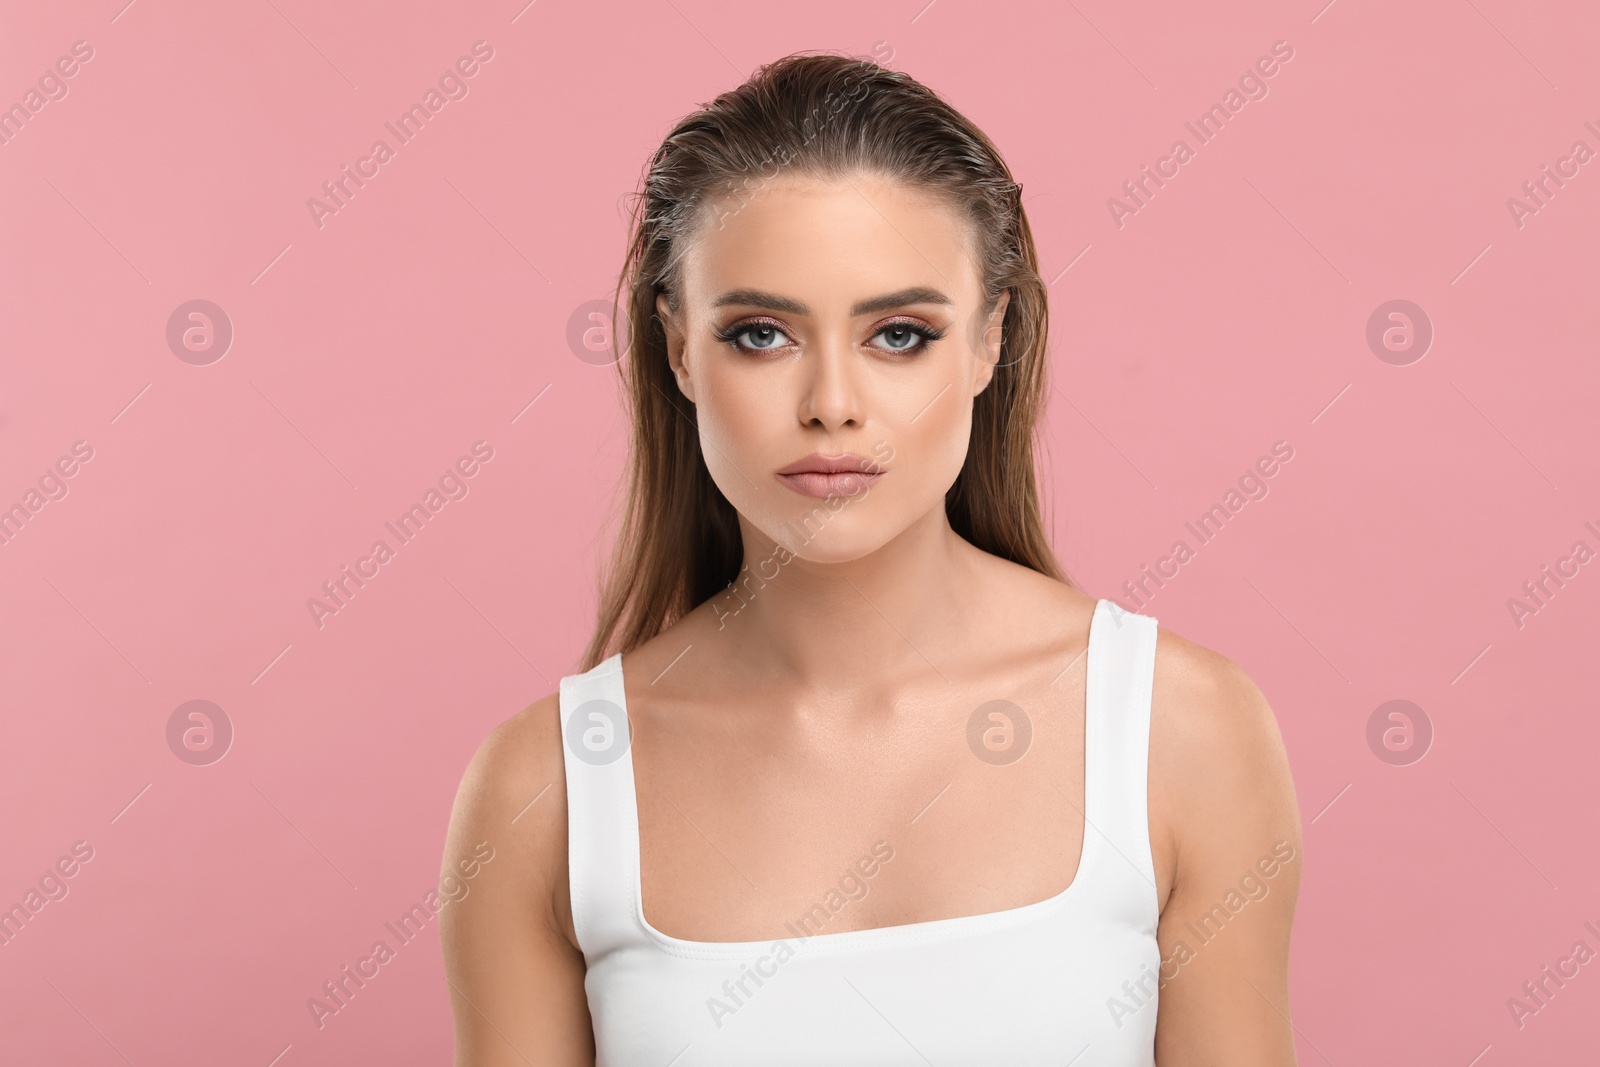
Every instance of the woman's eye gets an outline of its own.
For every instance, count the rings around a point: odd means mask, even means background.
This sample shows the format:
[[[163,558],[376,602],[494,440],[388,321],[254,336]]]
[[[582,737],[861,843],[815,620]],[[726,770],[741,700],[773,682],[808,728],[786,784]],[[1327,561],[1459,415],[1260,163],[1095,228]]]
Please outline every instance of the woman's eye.
[[[736,351],[750,353],[773,351],[793,342],[782,328],[770,322],[749,322],[730,326],[718,334],[719,340],[732,346]],[[873,335],[874,339],[882,339],[884,343],[873,346],[897,355],[915,354],[943,336],[943,331],[912,323],[892,323],[883,327]]]
[[[900,354],[915,353],[943,335],[941,331],[936,331],[910,323],[894,323],[883,328],[874,336],[884,338],[887,343],[883,346],[885,350]]]
[[[908,325],[900,324],[887,327],[881,331],[878,336],[885,338],[887,342],[887,347],[895,351],[902,351],[910,349],[923,338]]]
[[[786,334],[776,326],[766,323],[751,323],[729,329],[721,335],[721,340],[734,344],[735,349],[747,351],[765,351],[782,347],[788,339]]]

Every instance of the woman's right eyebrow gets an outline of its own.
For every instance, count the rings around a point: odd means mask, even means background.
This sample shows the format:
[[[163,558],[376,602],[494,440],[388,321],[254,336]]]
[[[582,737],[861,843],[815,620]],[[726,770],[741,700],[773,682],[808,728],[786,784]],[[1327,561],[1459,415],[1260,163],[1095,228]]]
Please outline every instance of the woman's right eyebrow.
[[[852,317],[870,314],[910,304],[929,303],[952,305],[953,301],[939,290],[924,286],[917,286],[858,302],[851,310]],[[772,293],[750,288],[730,290],[712,301],[713,308],[731,305],[754,306],[801,316],[809,316],[812,310],[805,303]]]
[[[809,307],[804,303],[772,293],[750,288],[742,288],[729,291],[716,298],[712,303],[713,308],[735,305],[760,307],[806,317],[811,313]]]

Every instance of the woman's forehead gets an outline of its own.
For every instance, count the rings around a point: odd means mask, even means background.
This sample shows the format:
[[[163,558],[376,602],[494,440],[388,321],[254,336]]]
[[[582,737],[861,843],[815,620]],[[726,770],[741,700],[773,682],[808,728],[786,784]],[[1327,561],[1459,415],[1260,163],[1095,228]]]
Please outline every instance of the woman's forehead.
[[[972,303],[978,291],[972,230],[965,217],[946,198],[874,175],[856,175],[836,180],[784,175],[745,191],[741,198],[717,205],[685,251],[681,281],[687,297],[698,304],[713,301],[731,291],[753,289],[831,312],[887,293],[921,287],[946,294],[953,303]]]

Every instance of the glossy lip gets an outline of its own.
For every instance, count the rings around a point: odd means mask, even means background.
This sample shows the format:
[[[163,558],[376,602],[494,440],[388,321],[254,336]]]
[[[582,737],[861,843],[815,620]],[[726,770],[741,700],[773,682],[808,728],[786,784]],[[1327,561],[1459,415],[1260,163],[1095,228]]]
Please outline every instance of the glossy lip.
[[[813,453],[793,462],[775,472],[775,476],[791,489],[803,495],[816,498],[849,497],[862,493],[885,472],[880,466],[855,453],[846,453],[835,456]]]
[[[855,472],[873,474],[878,473],[882,468],[857,454],[845,453],[835,456],[829,456],[814,452],[779,469],[776,473],[780,475],[787,475],[816,472],[823,473]]]

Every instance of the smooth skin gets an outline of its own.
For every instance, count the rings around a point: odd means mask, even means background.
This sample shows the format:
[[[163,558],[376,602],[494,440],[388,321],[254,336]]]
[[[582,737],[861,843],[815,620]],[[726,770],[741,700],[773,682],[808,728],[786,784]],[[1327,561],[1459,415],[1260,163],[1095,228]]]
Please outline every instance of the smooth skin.
[[[949,204],[871,173],[833,181],[782,174],[731,210],[711,215],[685,256],[679,313],[658,302],[683,403],[694,404],[709,472],[739,514],[747,565],[771,579],[719,594],[622,659],[639,809],[646,922],[673,936],[704,941],[775,939],[879,839],[896,850],[863,897],[830,919],[829,933],[1012,909],[1056,895],[1073,880],[1083,839],[1085,652],[1093,598],[977,548],[950,529],[943,502],[965,459],[973,401],[994,373],[1007,294],[984,316],[970,228]],[[1250,678],[1233,662],[1162,628],[1158,632],[1149,757],[1149,813],[1165,981],[1158,998],[1156,1058],[1161,1067],[1292,1067],[1296,1062],[1288,996],[1288,953],[1302,860],[1300,818],[1274,713]],[[457,1067],[594,1064],[594,1046],[569,898],[564,771],[558,700],[552,693],[499,725],[472,758],[456,798],[442,867],[451,874],[481,840],[496,850],[463,899],[441,912],[441,935],[454,1012]],[[789,488],[773,472],[812,451],[877,459],[886,473],[835,511]],[[1022,706],[1035,730],[1026,758],[1002,767],[975,758],[965,739],[971,709],[999,697]],[[1219,907],[1236,912],[1216,938],[1202,944],[1189,928]],[[1293,857],[1262,875],[1275,847]],[[930,343],[909,327],[944,332]]]

